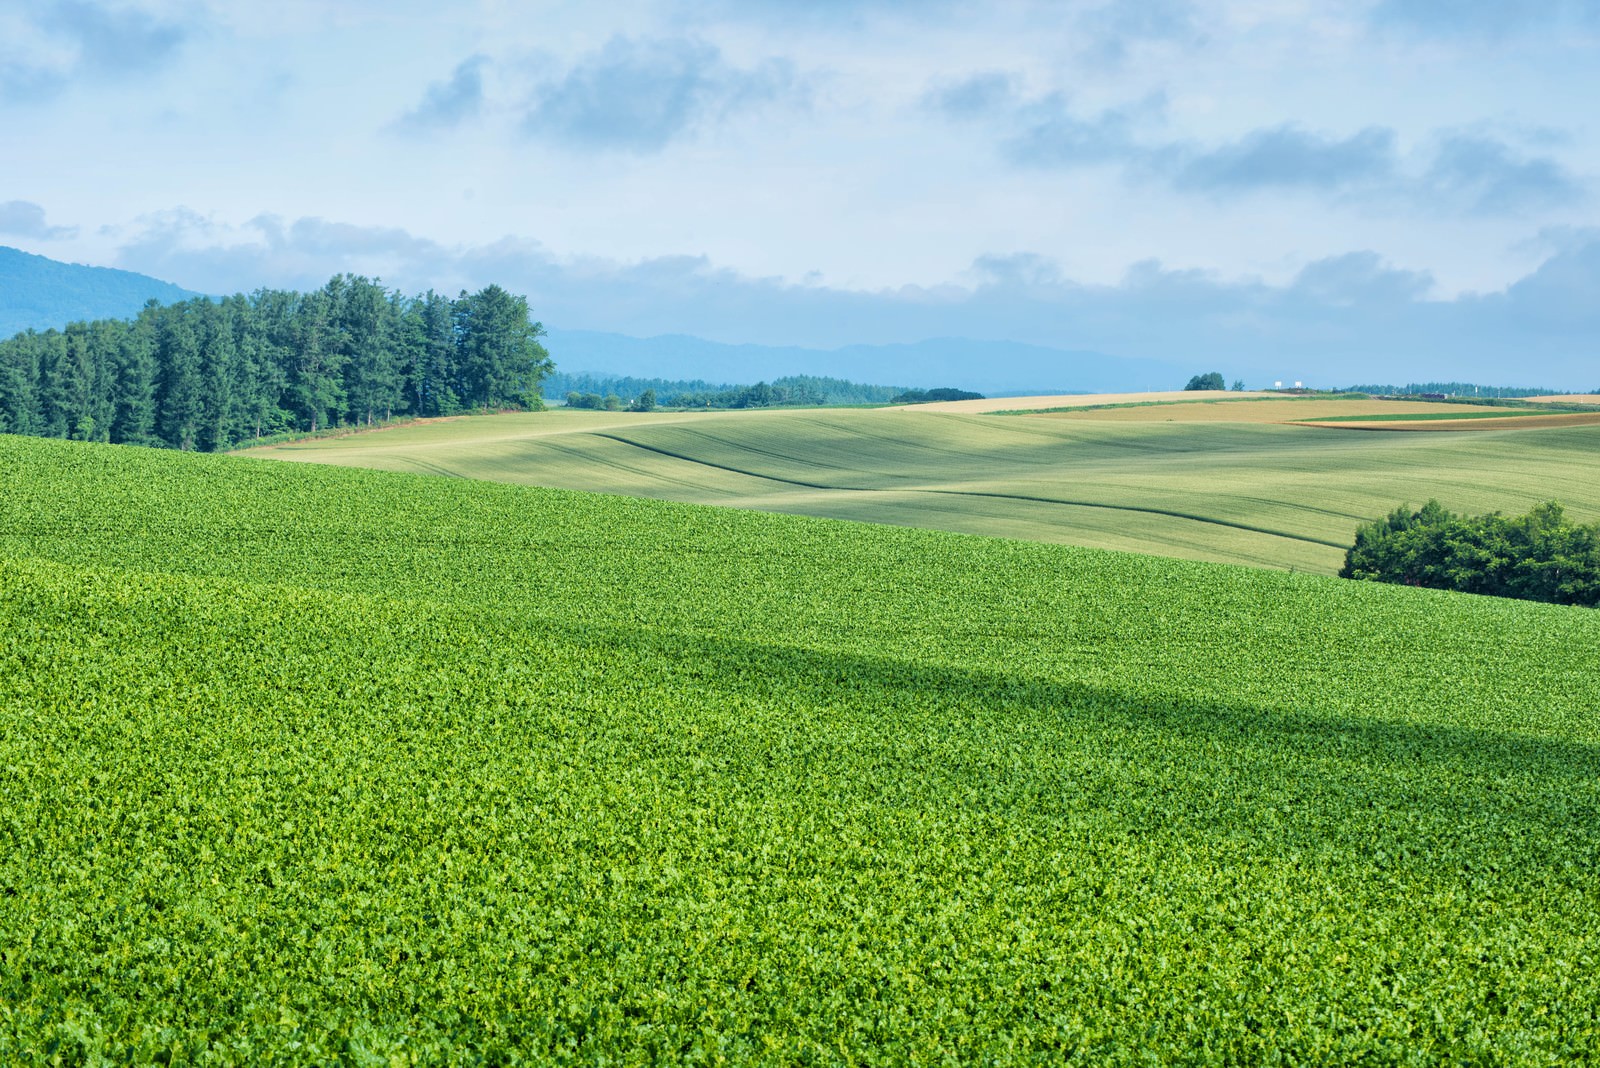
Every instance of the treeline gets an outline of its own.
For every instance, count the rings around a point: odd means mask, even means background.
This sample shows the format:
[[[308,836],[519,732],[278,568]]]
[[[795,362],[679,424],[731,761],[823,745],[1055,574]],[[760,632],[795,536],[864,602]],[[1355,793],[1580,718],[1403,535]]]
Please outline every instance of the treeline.
[[[683,392],[662,398],[661,403],[668,407],[693,408],[742,409],[793,406],[821,406],[828,403],[826,391],[801,375],[769,382],[762,381],[753,385],[706,392]]]
[[[1453,397],[1470,397],[1509,398],[1558,395],[1565,392],[1551,389],[1495,386],[1458,382],[1428,382],[1424,383],[1409,383],[1403,386],[1388,384],[1370,384],[1354,385],[1339,391],[1377,395],[1438,394],[1449,394]]]
[[[824,406],[888,403],[904,391],[902,387],[871,385],[822,376],[792,375],[750,385],[713,384],[700,380],[675,380],[561,372],[551,374],[545,384],[546,396],[567,395],[570,406],[612,408],[636,407],[647,391],[660,406],[680,408],[752,408],[782,406]]]
[[[568,392],[565,398],[567,408],[615,411],[626,410],[638,412],[654,411],[657,406],[656,396],[653,390],[647,388],[637,397],[625,403],[616,393],[609,393],[603,396],[592,392],[580,393],[576,391]]]
[[[1361,527],[1339,576],[1555,603],[1600,606],[1600,525],[1581,526],[1568,519],[1558,502],[1543,503],[1524,516],[1505,516],[1498,513],[1475,517],[1453,514],[1433,499],[1415,513],[1402,506],[1383,519]]]
[[[581,395],[614,396],[623,404],[637,399],[647,390],[653,391],[658,397],[672,395],[682,392],[710,392],[737,388],[727,384],[712,383],[704,380],[677,380],[583,372],[567,372],[556,370],[546,377],[544,384],[545,397],[552,398],[574,393]]]
[[[985,399],[984,394],[943,387],[929,390],[906,390],[893,397],[891,403],[908,404],[944,401],[977,400]]]
[[[311,293],[264,289],[217,300],[199,298],[168,305],[150,302],[135,319],[72,323],[63,330],[27,331],[0,343],[0,432],[211,451],[274,435],[315,432],[341,425],[360,425],[405,416],[440,416],[469,410],[540,406],[540,381],[553,367],[524,298],[493,285],[453,300],[433,292],[410,298],[362,277],[341,274]]]

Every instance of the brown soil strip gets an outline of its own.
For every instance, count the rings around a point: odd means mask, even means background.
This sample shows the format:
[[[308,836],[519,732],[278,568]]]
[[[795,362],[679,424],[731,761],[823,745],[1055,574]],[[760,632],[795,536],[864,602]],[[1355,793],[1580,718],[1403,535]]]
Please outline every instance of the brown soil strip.
[[[1294,421],[1294,425],[1343,430],[1420,432],[1435,431],[1458,432],[1462,431],[1513,430],[1592,425],[1600,425],[1600,412],[1573,413],[1456,420],[1435,420],[1415,422],[1336,422]]]

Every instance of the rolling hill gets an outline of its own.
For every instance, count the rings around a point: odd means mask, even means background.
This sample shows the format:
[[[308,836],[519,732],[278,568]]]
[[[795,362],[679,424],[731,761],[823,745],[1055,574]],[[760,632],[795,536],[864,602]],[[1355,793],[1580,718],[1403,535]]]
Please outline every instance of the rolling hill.
[[[904,409],[631,414],[567,411],[448,420],[332,439],[294,442],[254,453],[279,459],[381,468],[914,526],[1333,574],[1359,525],[1404,504],[1438,498],[1453,510],[1521,512],[1546,499],[1559,498],[1581,522],[1600,520],[1600,484],[1593,476],[1600,425],[1421,434],[1361,433],[1297,425],[1293,421],[1365,412],[1359,401],[1241,400],[1231,393],[1226,399],[1024,416]],[[1485,412],[1485,408],[1370,402],[1383,412]]]

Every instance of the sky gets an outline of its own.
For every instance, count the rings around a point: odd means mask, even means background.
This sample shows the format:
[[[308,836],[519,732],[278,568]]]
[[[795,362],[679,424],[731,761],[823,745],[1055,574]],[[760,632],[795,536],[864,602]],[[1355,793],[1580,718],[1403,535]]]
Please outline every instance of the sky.
[[[0,243],[68,261],[136,270],[205,293],[315,287],[348,270],[411,293],[503,286],[524,294],[549,327],[822,348],[964,336],[1171,361],[1259,383],[1292,377],[1330,385],[1437,378],[1593,390],[1600,376],[1600,0],[994,0],[982,5],[931,0],[618,0],[594,3],[151,0],[0,0]]]

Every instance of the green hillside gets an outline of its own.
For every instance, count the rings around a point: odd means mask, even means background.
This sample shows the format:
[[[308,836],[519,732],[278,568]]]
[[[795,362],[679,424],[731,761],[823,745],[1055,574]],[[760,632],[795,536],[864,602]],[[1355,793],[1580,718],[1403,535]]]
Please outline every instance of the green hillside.
[[[1454,510],[1519,512],[1556,497],[1582,522],[1600,520],[1600,426],[1428,435],[1362,434],[1246,420],[1265,405],[1238,401],[1227,409],[1244,413],[1238,422],[1111,422],[880,410],[701,413],[646,415],[555,412],[459,420],[262,450],[277,458],[423,472],[896,524],[1334,574],[1359,526],[1403,503],[1438,499]],[[1219,405],[1149,408],[1184,418]]]
[[[128,271],[64,263],[0,245],[0,339],[28,329],[59,329],[73,321],[135,317],[148,300],[169,303],[197,295],[170,283]]]
[[[601,1063],[1202,1063],[1575,1063],[1600,1052],[1600,613],[1582,610],[1032,543],[505,485],[0,436],[0,1062]]]

